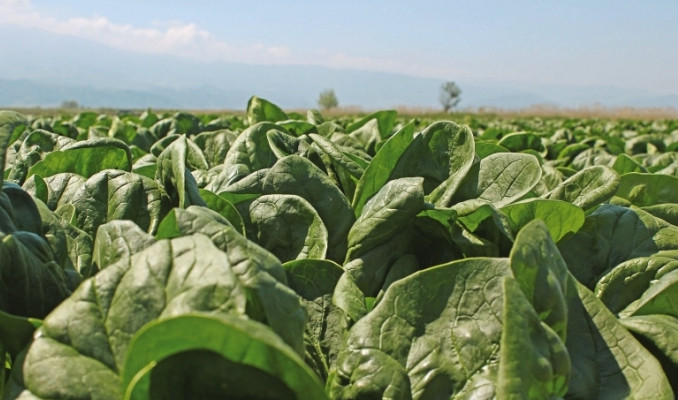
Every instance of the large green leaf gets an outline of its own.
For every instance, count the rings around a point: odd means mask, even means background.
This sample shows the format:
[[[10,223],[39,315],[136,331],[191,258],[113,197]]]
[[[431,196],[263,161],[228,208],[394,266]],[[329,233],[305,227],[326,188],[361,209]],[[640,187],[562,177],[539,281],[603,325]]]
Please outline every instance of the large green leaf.
[[[193,176],[188,169],[191,151],[186,137],[182,136],[170,144],[158,157],[155,179],[162,183],[171,200],[172,205],[184,208],[193,205],[206,205],[199,194],[197,184]],[[205,163],[205,169],[207,169],[206,161]]]
[[[364,171],[367,166],[369,156],[363,153],[358,146],[352,148],[340,144],[339,140],[331,140],[317,134],[308,134],[313,141],[311,149],[314,159],[316,155],[322,163],[327,174],[336,184],[340,188],[347,198],[352,198],[355,193],[356,186]]]
[[[4,177],[5,165],[6,149],[13,141],[17,139],[17,134],[24,130],[28,124],[28,122],[26,118],[17,112],[5,110],[1,110],[0,113],[0,188],[2,188],[3,179]]]
[[[345,273],[338,282],[333,297],[333,302],[345,312],[351,320],[357,320],[365,314],[368,310],[367,304],[368,298],[376,298],[388,282],[388,278],[393,268],[397,265],[399,260],[408,253],[413,237],[413,229],[403,229],[384,242],[371,248],[356,258],[344,264]]]
[[[514,132],[502,137],[497,144],[507,149],[512,152],[518,152],[526,150],[533,150],[539,152],[543,152],[545,149],[540,136],[534,133],[526,132]]]
[[[428,146],[436,163],[447,168],[447,176],[429,195],[429,201],[440,207],[450,206],[452,199],[473,163],[475,151],[475,143],[470,129],[465,126],[461,126],[448,122],[431,125],[421,133],[425,137],[429,134]],[[422,157],[429,157],[425,153]]]
[[[301,311],[299,304],[290,310],[277,294],[285,291],[284,286],[266,285],[263,273],[253,273],[251,262],[242,259],[243,254],[227,256],[206,237],[200,234],[168,240],[161,240],[144,250],[105,268],[92,278],[83,282],[74,293],[47,316],[29,348],[22,367],[15,370],[23,373],[24,396],[35,398],[81,398],[120,399],[121,375],[127,358],[131,340],[140,329],[149,322],[196,312],[210,313],[217,316],[227,314],[245,318],[252,301],[248,289],[265,288],[265,295],[277,304],[268,315],[268,323],[283,319],[288,325],[288,330],[295,331],[300,345],[303,325],[291,329],[294,316]]]
[[[29,317],[42,318],[61,302],[70,294],[63,269],[55,262],[52,250],[47,242],[41,237],[33,233],[22,231],[16,231],[10,234],[0,233],[0,309],[16,315]]]
[[[134,222],[127,220],[113,220],[98,227],[93,247],[92,262],[92,270],[88,275],[93,275],[99,271],[121,260],[125,263],[129,263],[130,257],[155,243],[155,238],[143,230]]]
[[[225,167],[220,171],[218,176],[213,179],[205,188],[223,197],[234,205],[243,199],[251,199],[261,194],[262,192],[264,180],[270,168],[263,168],[251,173],[247,172],[245,176],[240,176],[240,172],[245,172],[245,170],[241,170],[237,167]]]
[[[678,335],[678,318],[666,315],[655,314],[651,315],[634,316],[620,319],[620,321],[626,328],[651,340],[660,350],[664,352],[673,363],[678,367],[678,347],[676,347],[676,335]]]
[[[478,157],[482,159],[492,154],[496,153],[509,152],[509,150],[504,147],[498,145],[496,142],[492,141],[479,140],[475,140],[475,150]]]
[[[497,398],[536,399],[562,398],[567,393],[571,364],[565,345],[561,337],[540,320],[531,303],[525,298],[520,285],[510,278],[504,278],[504,294],[503,327],[500,345],[500,357],[497,381]]]
[[[599,279],[595,287],[595,295],[614,313],[618,313],[634,301],[640,298],[643,293],[648,289],[653,281],[674,270],[678,270],[678,261],[675,256],[658,254],[647,257],[641,257],[630,259],[619,264]]]
[[[496,212],[496,208],[484,201],[476,199],[472,199],[457,203],[448,210],[456,212],[456,218],[463,226],[471,232],[476,231],[482,222],[488,218],[492,217]]]
[[[223,165],[219,165],[208,170],[202,169],[197,169],[190,171],[192,176],[195,180],[196,184],[200,190],[204,189],[209,183],[219,176],[219,175],[223,170]]]
[[[597,146],[591,147],[591,144],[585,143],[576,144],[578,153],[572,160],[569,166],[580,171],[585,170],[591,167],[605,166],[613,164],[615,160],[615,156],[609,153],[606,149]],[[590,178],[583,181],[590,181],[596,177],[589,177]],[[580,192],[576,188],[574,192]],[[607,168],[611,170],[608,166]]]
[[[271,168],[264,181],[262,189],[262,194],[290,194],[299,196],[308,201],[323,221],[328,233],[327,257],[337,262],[342,262],[346,254],[348,232],[355,220],[351,207],[348,200],[335,184],[317,167],[309,160],[296,155],[292,155],[281,159]]]
[[[334,134],[330,138],[339,144],[358,149],[365,152],[370,155],[374,155],[378,148],[377,145],[383,140],[379,128],[379,123],[377,119],[370,119],[361,126],[348,133],[340,135]]]
[[[673,225],[678,226],[678,203],[663,203],[656,205],[641,207],[642,210],[647,212],[658,218],[663,220]]]
[[[222,129],[214,131],[203,132],[196,136],[193,141],[201,149],[208,164],[211,168],[217,165],[223,164],[226,155],[232,143],[236,140],[237,134],[227,129]]]
[[[330,260],[306,259],[289,261],[283,265],[287,276],[288,284],[302,299],[308,315],[308,319],[306,323],[304,340],[305,344],[305,361],[323,380],[327,379],[330,367],[334,363],[337,353],[341,347],[346,328],[346,323],[342,312],[331,301],[334,290],[343,271],[340,266]]]
[[[598,209],[588,216],[582,228],[575,234],[562,239],[558,245],[561,253],[573,275],[588,288],[592,289],[603,274],[625,261],[639,257],[648,257],[660,251],[678,249],[678,227],[669,224],[637,208],[628,208],[611,205],[602,205]]]
[[[467,257],[474,256],[495,256],[507,254],[513,241],[513,233],[508,218],[493,205],[477,198],[457,203],[450,208],[457,213],[457,224],[452,224],[450,232],[452,239]]]
[[[647,290],[636,300],[620,312],[620,316],[625,317],[637,315],[663,314],[678,318],[678,270],[674,270],[665,274],[658,279],[651,282]]]
[[[387,398],[391,399],[468,398],[487,398],[493,395],[499,365],[499,347],[502,329],[501,316],[504,308],[502,287],[503,277],[510,273],[507,259],[479,258],[464,260],[426,269],[393,283],[373,310],[351,327],[344,347],[340,352],[328,382],[328,392],[332,398]]]
[[[408,124],[397,132],[387,140],[376,154],[364,172],[357,184],[352,202],[352,206],[356,216],[360,215],[365,204],[389,179],[400,157],[405,151],[413,140],[414,130],[414,124]]]
[[[41,201],[36,199],[35,203],[38,209],[42,223],[42,229],[43,235],[51,247],[54,254],[54,259],[56,263],[62,266],[67,273],[77,271],[78,274],[88,278],[91,270],[91,257],[93,249],[93,244],[92,237],[72,224],[73,220],[68,214],[76,209],[71,205],[65,205],[58,209],[58,212],[53,212]]]
[[[161,139],[167,136],[169,131],[172,124],[172,119],[164,116],[159,116],[163,119],[158,119],[152,122],[151,126],[148,126],[148,129],[151,135],[152,135],[158,139]],[[152,119],[148,121],[150,123]]]
[[[192,135],[196,134],[200,131],[201,127],[200,121],[196,116],[186,112],[178,112],[171,116],[170,121],[171,121],[169,129],[168,135],[177,134],[181,134]]]
[[[541,220],[534,220],[526,225],[518,234],[511,252],[511,269],[518,285],[536,312],[539,319],[545,323],[564,341],[566,337],[567,323],[567,310],[568,298],[576,296],[567,267],[549,233],[547,226]]]
[[[59,173],[72,172],[87,178],[101,171],[108,169],[116,169],[130,172],[132,168],[132,155],[128,146],[120,140],[108,138],[101,139],[80,142],[64,147],[60,150],[51,152],[45,155],[43,159],[32,165],[28,170],[27,177],[36,174],[44,178]]]
[[[579,399],[618,399],[622,398],[645,399],[673,399],[673,392],[660,364],[654,356],[627,331],[610,311],[583,285],[577,284],[580,301],[570,303],[568,309],[568,334],[566,343],[572,362],[572,375],[567,397]]]
[[[621,176],[615,196],[620,197],[639,207],[656,205],[664,203],[678,203],[678,177],[658,174],[629,173]]]
[[[39,191],[41,190],[38,186],[41,180],[46,184],[47,194],[47,198],[43,200],[50,210],[55,211],[58,207],[62,197],[69,199],[80,190],[87,180],[85,177],[74,173],[60,173],[44,178],[35,175],[31,178],[27,179],[23,186],[26,191],[33,196],[38,198],[45,197],[40,195]]]
[[[99,225],[115,219],[124,219],[131,220],[150,233],[154,233],[157,229],[160,221],[168,210],[170,201],[164,191],[156,181],[137,174],[116,170],[105,170],[94,175],[77,188],[71,187],[60,196],[58,206],[71,203],[75,208],[75,217],[77,226],[93,238]]]
[[[567,201],[586,210],[590,209],[601,204],[612,197],[615,193],[619,184],[619,178],[616,172],[612,169],[604,165],[597,165],[588,167],[578,172],[563,182],[554,189],[543,196],[545,198]]]
[[[303,135],[302,137],[298,137],[284,133],[278,130],[271,130],[267,132],[267,138],[272,151],[279,159],[292,154],[306,154],[310,147],[310,141],[307,135]],[[285,126],[285,124],[280,124],[281,126]],[[287,128],[289,130],[289,124]]]
[[[39,211],[31,195],[15,184],[10,182],[5,182],[1,189],[0,194],[6,197],[12,209],[12,219],[17,230],[25,231],[34,233],[38,235],[42,235],[42,223]]]
[[[246,115],[248,123],[251,126],[257,123],[266,121],[273,122],[287,120],[288,118],[284,111],[274,104],[267,100],[253,95],[248,101]]]
[[[657,150],[662,152],[665,150],[664,135],[656,133],[651,133],[647,134],[643,134],[637,135],[628,139],[625,144],[624,149],[627,154],[631,154],[646,153]]]
[[[575,233],[583,226],[585,219],[585,215],[582,209],[568,202],[556,200],[536,199],[529,199],[529,200],[518,202],[503,207],[499,210],[507,215],[514,232],[517,232],[532,220],[541,220],[545,223],[552,238],[557,242],[569,233]]]
[[[157,159],[154,155],[150,154],[146,154],[136,160],[132,167],[132,171],[138,174],[154,179],[157,168]]]
[[[151,155],[158,157],[168,148],[175,144],[175,142],[179,141],[178,146],[180,148],[173,151],[180,150],[181,156],[185,161],[185,164],[188,169],[192,171],[198,169],[206,170],[210,167],[200,147],[185,135],[173,134],[155,142],[151,151]]]
[[[356,180],[360,179],[364,171],[362,167],[357,163],[336,144],[320,135],[314,134],[309,134],[309,136],[320,149],[329,156],[335,168],[345,170],[352,178]]]
[[[307,258],[324,259],[328,248],[328,231],[322,220],[310,203],[300,196],[294,195],[270,194],[272,195],[263,195],[252,202],[250,206],[250,219],[254,229],[254,240],[263,247],[275,255],[283,262],[301,258]]]
[[[10,314],[0,310],[0,349],[4,355],[5,350],[12,358],[16,358],[19,354],[31,342],[35,330],[41,325],[41,321],[33,318],[22,317]],[[2,387],[2,383],[0,383],[0,388]]]
[[[366,315],[368,311],[367,302],[367,297],[365,294],[349,274],[342,274],[339,279],[332,297],[332,304],[336,305],[345,315],[348,321],[347,326],[360,319]]]
[[[205,202],[207,207],[217,212],[225,218],[240,232],[244,234],[245,230],[242,217],[234,205],[225,198],[205,189],[200,189],[199,193],[201,197]]]
[[[189,314],[152,322],[142,328],[132,339],[121,374],[124,399],[139,400],[163,398],[184,399],[208,398],[289,399],[326,399],[322,384],[300,357],[266,326],[257,322],[229,315]]]
[[[635,337],[649,349],[662,364],[665,373],[671,383],[674,394],[678,393],[678,345],[678,319],[669,315],[653,314],[622,318],[620,321],[624,327],[634,334]]]
[[[122,141],[131,146],[133,143],[142,145],[148,151],[152,142],[149,144],[144,135],[140,135],[140,140],[134,141],[137,136],[138,129],[137,125],[127,120],[123,120],[116,116],[113,120],[108,131],[108,136]]]
[[[547,161],[541,164],[542,172],[542,177],[539,184],[533,189],[538,196],[542,196],[554,189],[564,181],[568,176],[561,170],[556,167],[556,162],[551,161]],[[576,172],[572,171],[572,175]]]
[[[373,120],[376,120],[377,125],[380,138],[385,140],[390,136],[395,125],[397,114],[397,110],[380,110],[367,115],[352,123],[347,126],[347,132],[350,133],[357,130],[362,127],[367,123]]]
[[[5,205],[3,210],[8,211],[9,218],[4,223],[0,221],[0,233],[5,232],[20,235],[31,233],[46,242],[43,252],[50,253],[44,260],[48,260],[63,269],[66,274],[66,282],[69,289],[78,285],[80,278],[75,270],[85,266],[88,262],[85,256],[82,266],[74,255],[80,250],[88,247],[88,241],[86,237],[79,237],[82,241],[82,246],[69,246],[68,238],[57,225],[64,225],[61,221],[66,220],[68,234],[79,230],[71,225],[74,208],[71,204],[58,210],[59,215],[54,215],[51,211],[47,210],[42,201],[33,198],[19,186],[10,182],[5,182],[3,189],[0,193],[0,204]],[[4,219],[2,213],[0,213],[0,219]],[[60,221],[55,225],[54,220]],[[8,220],[11,226],[7,226]]]
[[[303,137],[308,134],[317,132],[317,128],[316,124],[300,119],[301,117],[300,115],[296,115],[293,119],[277,122],[286,129],[294,136],[291,137]],[[293,117],[292,113],[288,116]],[[301,143],[301,141],[297,143]]]
[[[480,161],[477,189],[477,198],[488,201],[498,207],[509,204],[519,199],[530,191],[537,183],[541,176],[541,169],[537,158],[531,154],[513,153],[497,153],[488,156]]]
[[[267,136],[267,132],[271,130],[280,130],[287,133],[285,129],[280,126],[270,122],[258,122],[240,133],[234,141],[226,154],[224,161],[224,165],[228,167],[242,165],[248,174],[263,168],[269,168],[275,163],[277,157],[271,148]]]
[[[440,121],[431,124],[413,139],[401,156],[391,172],[388,180],[404,177],[424,177],[424,191],[431,196],[431,202],[435,202],[442,207],[449,206],[452,197],[473,163],[474,155],[474,145],[473,136],[468,126],[458,125],[449,121]]]
[[[162,222],[158,230],[158,238],[174,238],[186,235],[199,234],[207,235],[220,250],[225,254],[224,258],[229,263],[248,296],[248,315],[256,320],[265,321],[291,346],[300,353],[303,351],[303,339],[302,334],[305,321],[305,315],[300,303],[299,297],[286,286],[287,282],[286,276],[279,260],[272,254],[243,236],[226,220],[215,212],[203,207],[193,206],[186,209],[174,208]]]
[[[0,232],[13,232],[17,230],[14,220],[15,220],[12,206],[7,196],[4,192],[0,191]]]
[[[66,146],[75,143],[74,139],[43,130],[40,129],[33,131],[24,138],[18,151],[9,173],[9,179],[22,185],[26,178],[30,167],[39,161],[46,155],[53,151],[57,151]],[[4,167],[9,168],[9,164]]]
[[[373,197],[367,202],[361,214],[351,228],[348,234],[348,249],[346,261],[353,260],[376,246],[390,239],[395,233],[403,230],[419,212],[424,209],[423,178],[400,178],[389,182]]]
[[[30,190],[31,195],[36,199],[40,200],[44,203],[48,203],[49,192],[49,188],[45,180],[41,177],[37,175],[33,175],[24,182],[22,188],[28,192]]]
[[[621,176],[628,173],[633,173],[638,172],[643,173],[648,172],[646,168],[629,156],[625,154],[621,154],[617,156],[612,168]]]
[[[176,134],[170,134],[158,140],[153,143],[150,149],[150,154],[155,157],[157,157],[171,144],[178,139],[182,137],[182,135]]]

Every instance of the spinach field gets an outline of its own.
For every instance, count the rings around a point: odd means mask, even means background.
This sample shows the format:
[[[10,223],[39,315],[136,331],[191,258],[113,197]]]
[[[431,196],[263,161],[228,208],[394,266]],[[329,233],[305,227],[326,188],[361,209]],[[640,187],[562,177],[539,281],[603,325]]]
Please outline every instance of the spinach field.
[[[196,115],[188,113],[98,114],[26,116],[13,111],[0,111],[0,299],[0,357],[5,365],[0,378],[1,399],[626,399],[673,399],[678,390],[678,121],[459,117],[458,122],[405,117],[390,109],[359,117],[324,118],[319,112],[287,113],[264,99],[252,97],[243,116]]]

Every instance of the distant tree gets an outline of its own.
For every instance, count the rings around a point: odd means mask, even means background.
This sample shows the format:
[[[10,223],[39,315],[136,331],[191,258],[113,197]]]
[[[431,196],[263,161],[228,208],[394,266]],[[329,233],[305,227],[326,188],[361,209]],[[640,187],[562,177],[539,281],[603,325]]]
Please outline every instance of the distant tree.
[[[73,100],[66,100],[62,102],[60,108],[65,109],[75,109],[79,108],[79,105],[77,101]]]
[[[460,88],[454,82],[450,81],[444,83],[441,87],[440,98],[439,98],[444,111],[448,112],[452,109],[457,106],[461,99],[460,96],[462,92]]]
[[[329,110],[330,109],[338,106],[338,100],[335,94],[333,89],[324,89],[320,94],[318,99],[318,103],[319,107],[325,110]]]

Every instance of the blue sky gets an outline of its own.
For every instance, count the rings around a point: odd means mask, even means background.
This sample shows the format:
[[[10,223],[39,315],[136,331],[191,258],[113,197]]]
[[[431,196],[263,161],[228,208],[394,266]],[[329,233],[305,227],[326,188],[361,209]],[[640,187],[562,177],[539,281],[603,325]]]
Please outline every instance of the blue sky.
[[[108,46],[140,53],[161,53],[197,59],[262,64],[298,64],[394,72],[453,80],[572,85],[613,85],[626,88],[644,89],[661,94],[678,94],[678,1],[578,0],[556,1],[406,1],[402,0],[380,1],[221,1],[199,0],[186,1],[128,0],[108,1],[62,0],[58,2],[42,0],[0,0],[0,25],[15,33],[8,39],[22,40],[33,31],[46,31],[56,35],[72,36]]]

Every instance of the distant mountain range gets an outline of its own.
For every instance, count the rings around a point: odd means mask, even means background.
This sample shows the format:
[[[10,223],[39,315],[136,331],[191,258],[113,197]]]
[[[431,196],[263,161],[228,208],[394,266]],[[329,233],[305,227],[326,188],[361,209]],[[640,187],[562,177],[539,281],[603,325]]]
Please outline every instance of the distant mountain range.
[[[4,57],[0,67],[0,107],[55,107],[67,100],[74,100],[85,107],[204,109],[244,109],[247,101],[252,95],[263,97],[285,108],[314,108],[320,91],[327,88],[334,89],[341,106],[356,106],[365,109],[379,109],[395,107],[440,108],[438,97],[442,79],[416,77],[392,73],[339,69],[315,66],[282,65],[270,66],[201,61],[163,55],[140,54],[113,49],[79,39],[38,33],[22,41],[0,40],[0,54]],[[508,109],[518,109],[536,105],[546,105],[570,108],[595,105],[611,107],[672,107],[678,109],[678,94],[660,95],[645,91],[605,86],[578,86],[471,81],[451,77],[462,89],[460,108],[494,107]]]
[[[234,79],[232,84],[217,84],[174,88],[166,86],[131,88],[108,86],[92,86],[75,83],[55,83],[24,79],[16,80],[0,79],[0,107],[55,107],[67,100],[75,100],[83,107],[186,109],[225,109],[240,110],[245,108],[247,100],[253,95],[264,97],[285,108],[317,108],[315,101],[323,88],[334,88],[342,106],[356,106],[367,110],[396,107],[427,108],[435,109],[441,107],[437,103],[438,89],[441,82],[437,80],[368,72],[331,70],[325,78],[309,79],[309,74],[299,73],[304,79],[287,78],[284,82],[273,77],[272,71],[268,73],[267,85],[260,82],[249,86],[246,78]],[[591,106],[652,108],[678,108],[678,96],[649,96],[631,91],[620,90],[617,95],[604,95],[605,88],[580,88],[577,92],[566,95],[555,91],[548,97],[537,92],[508,88],[497,88],[475,85],[460,84],[463,90],[460,108],[478,109],[482,107],[508,109],[519,109],[537,105],[572,108]],[[274,70],[278,67],[267,67]]]

